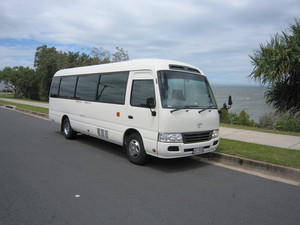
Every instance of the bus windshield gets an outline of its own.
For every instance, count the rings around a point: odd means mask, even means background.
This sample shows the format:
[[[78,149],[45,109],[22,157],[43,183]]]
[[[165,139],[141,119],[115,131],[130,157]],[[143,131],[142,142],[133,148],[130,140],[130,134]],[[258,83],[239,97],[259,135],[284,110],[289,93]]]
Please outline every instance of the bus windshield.
[[[209,84],[205,76],[197,74],[189,73],[185,72],[169,71],[158,71],[158,78],[161,100],[163,108],[183,109],[187,108],[204,109],[212,109],[217,108],[217,105]]]

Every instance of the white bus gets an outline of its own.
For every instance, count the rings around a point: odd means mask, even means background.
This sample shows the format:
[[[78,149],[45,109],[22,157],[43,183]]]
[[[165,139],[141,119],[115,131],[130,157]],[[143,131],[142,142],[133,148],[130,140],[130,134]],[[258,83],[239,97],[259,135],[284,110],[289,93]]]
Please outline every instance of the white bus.
[[[113,63],[59,70],[53,77],[50,93],[49,114],[50,119],[61,125],[61,130],[67,139],[73,138],[79,133],[91,136],[123,146],[130,161],[136,164],[144,163],[148,155],[163,158],[176,158],[196,155],[215,151],[219,143],[219,115],[216,102],[206,77],[201,70],[191,65],[175,61],[154,59],[142,59]]]

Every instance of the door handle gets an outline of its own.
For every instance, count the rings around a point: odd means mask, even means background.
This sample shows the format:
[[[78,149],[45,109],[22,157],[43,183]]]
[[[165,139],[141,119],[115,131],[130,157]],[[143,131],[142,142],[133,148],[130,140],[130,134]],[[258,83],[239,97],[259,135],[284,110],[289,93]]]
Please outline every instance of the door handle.
[[[128,117],[129,119],[133,119],[133,116],[129,115]]]

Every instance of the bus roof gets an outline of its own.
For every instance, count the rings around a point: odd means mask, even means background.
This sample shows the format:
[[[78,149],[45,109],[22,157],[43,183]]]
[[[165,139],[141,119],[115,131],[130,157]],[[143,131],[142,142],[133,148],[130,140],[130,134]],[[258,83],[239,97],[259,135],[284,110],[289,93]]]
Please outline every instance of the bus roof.
[[[124,71],[145,70],[150,70],[154,71],[163,70],[179,70],[183,71],[184,70],[190,72],[198,73],[203,75],[202,71],[196,67],[188,64],[176,61],[159,59],[135,59],[137,60],[132,60],[113,63],[102,64],[89,66],[70,68],[57,71],[54,76],[66,76],[70,75],[91,74],[102,73],[117,72]]]

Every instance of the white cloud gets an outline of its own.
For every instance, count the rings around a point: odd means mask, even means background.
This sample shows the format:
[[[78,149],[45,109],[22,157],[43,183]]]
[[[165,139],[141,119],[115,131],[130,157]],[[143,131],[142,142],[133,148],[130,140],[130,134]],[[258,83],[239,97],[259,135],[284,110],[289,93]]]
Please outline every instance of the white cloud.
[[[88,48],[101,46],[112,51],[117,46],[123,47],[129,52],[130,58],[168,58],[187,62],[200,67],[207,73],[211,73],[215,82],[222,81],[231,76],[242,78],[228,80],[228,82],[247,82],[247,76],[251,70],[250,60],[248,56],[261,43],[270,40],[270,35],[287,28],[292,23],[300,10],[300,4],[295,0],[262,1],[254,0],[205,0],[201,1],[193,0],[180,1],[166,0],[129,0],[125,1],[119,0],[26,0],[0,1],[0,46],[10,52],[10,57],[0,59],[0,68],[7,63],[11,66],[10,59],[19,59],[21,63],[27,63],[28,57],[22,58],[23,49],[29,48],[35,49],[34,43],[58,47],[71,46],[69,51],[74,51],[73,47]],[[33,43],[29,46],[16,46],[10,43],[4,43],[7,39],[16,41],[17,45],[19,40],[29,40]]]
[[[30,47],[18,46],[6,47],[8,46],[0,46],[0,67],[1,69],[5,67],[23,66],[28,67],[33,67],[34,59],[35,48]]]

